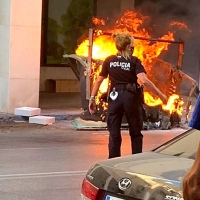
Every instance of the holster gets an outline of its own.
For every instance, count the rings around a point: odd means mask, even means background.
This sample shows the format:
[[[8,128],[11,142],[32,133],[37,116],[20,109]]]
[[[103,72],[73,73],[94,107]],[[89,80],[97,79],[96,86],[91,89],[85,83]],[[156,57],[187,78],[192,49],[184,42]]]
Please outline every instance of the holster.
[[[135,94],[137,91],[137,87],[135,83],[128,83],[126,86],[126,90],[130,92]]]
[[[143,86],[137,86],[137,93],[139,101],[141,104],[144,104],[144,95]]]

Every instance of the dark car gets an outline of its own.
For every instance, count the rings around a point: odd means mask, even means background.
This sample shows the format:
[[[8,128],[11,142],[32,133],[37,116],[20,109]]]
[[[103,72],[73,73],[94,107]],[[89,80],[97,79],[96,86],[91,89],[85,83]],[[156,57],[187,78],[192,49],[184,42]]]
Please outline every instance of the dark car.
[[[82,190],[81,192],[82,200],[183,200],[182,193],[182,180],[188,169],[192,166],[198,147],[200,139],[200,131],[191,129],[185,132],[157,148],[151,151],[133,155],[110,159],[96,163],[88,172],[82,183]]]

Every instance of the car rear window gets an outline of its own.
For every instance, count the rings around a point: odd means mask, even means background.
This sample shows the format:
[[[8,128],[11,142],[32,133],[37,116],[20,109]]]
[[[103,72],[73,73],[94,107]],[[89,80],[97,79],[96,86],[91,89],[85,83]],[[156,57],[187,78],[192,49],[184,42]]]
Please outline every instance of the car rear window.
[[[197,151],[200,140],[200,131],[193,129],[190,130],[185,132],[159,147],[154,150],[153,151],[168,155],[169,155],[186,158],[194,159]]]

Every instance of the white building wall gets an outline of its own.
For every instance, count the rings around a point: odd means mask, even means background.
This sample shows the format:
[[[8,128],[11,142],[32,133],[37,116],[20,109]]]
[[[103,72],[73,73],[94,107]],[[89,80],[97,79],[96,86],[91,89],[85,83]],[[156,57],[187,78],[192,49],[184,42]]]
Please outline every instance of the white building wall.
[[[9,38],[10,32],[10,1],[8,0],[1,0],[0,3],[0,42],[1,46],[0,51],[0,111],[1,111],[5,110],[8,106],[8,93],[9,83],[8,79],[9,75],[9,67],[8,67],[10,64],[9,60],[9,56],[10,48],[9,50],[10,42],[10,36]]]
[[[42,4],[42,0],[0,0],[0,41],[1,43],[0,60],[0,112],[13,113],[15,108],[18,107],[25,106],[38,107],[39,99],[39,90],[40,68],[40,52],[41,30],[41,20]]]

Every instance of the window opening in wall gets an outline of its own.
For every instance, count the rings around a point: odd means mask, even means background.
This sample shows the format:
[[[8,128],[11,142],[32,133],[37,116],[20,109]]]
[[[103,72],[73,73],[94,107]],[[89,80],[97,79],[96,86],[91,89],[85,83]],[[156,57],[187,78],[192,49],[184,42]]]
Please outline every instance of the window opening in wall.
[[[63,65],[66,66],[66,63],[62,56],[65,54],[74,54],[78,44],[80,44],[84,39],[88,37],[88,30],[92,25],[92,18],[94,10],[94,1],[92,0],[43,0],[42,23],[42,30],[41,53],[41,66],[59,66]]]

